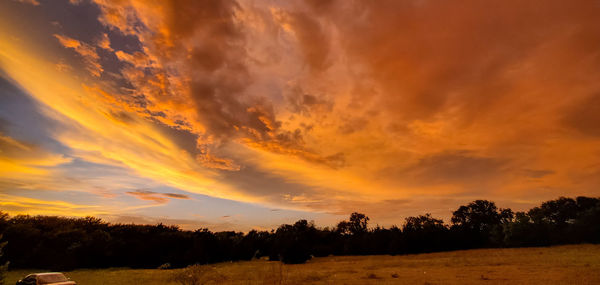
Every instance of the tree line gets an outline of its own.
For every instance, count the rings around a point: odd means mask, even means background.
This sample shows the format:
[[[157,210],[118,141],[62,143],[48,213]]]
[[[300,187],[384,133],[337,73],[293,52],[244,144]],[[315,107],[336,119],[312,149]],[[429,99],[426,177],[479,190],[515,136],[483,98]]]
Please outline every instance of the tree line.
[[[227,261],[247,260],[268,256],[270,260],[280,260],[286,263],[302,263],[314,256],[389,254],[394,255],[489,247],[508,247],[541,246],[575,243],[600,243],[600,199],[586,197],[560,198],[546,202],[525,212],[514,212],[510,209],[499,209],[492,201],[478,200],[459,207],[453,214],[449,224],[428,214],[406,218],[401,226],[368,228],[368,216],[360,213],[352,213],[348,220],[339,222],[338,226],[321,228],[305,220],[300,220],[292,224],[285,224],[272,231],[251,231],[246,234],[232,231],[212,232],[207,229],[183,230],[176,226],[156,225],[111,224],[95,217],[75,218],[19,215],[12,217],[0,211],[0,232],[4,246],[0,264],[9,261],[11,268],[44,268],[54,270],[66,270],[80,268],[130,267],[134,268],[183,267],[193,264],[203,264]]]

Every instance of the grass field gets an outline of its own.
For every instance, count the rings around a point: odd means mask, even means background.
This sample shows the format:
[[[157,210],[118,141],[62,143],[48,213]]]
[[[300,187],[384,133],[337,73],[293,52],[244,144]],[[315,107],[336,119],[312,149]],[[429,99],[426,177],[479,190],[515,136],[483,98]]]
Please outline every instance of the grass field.
[[[495,249],[472,250],[425,254],[397,256],[351,256],[316,258],[303,265],[283,265],[278,262],[271,262],[263,260],[205,265],[200,268],[207,284],[600,284],[600,245],[569,245],[541,248]],[[81,285],[109,284],[178,284],[169,280],[180,270],[161,270],[155,269],[141,270],[116,268],[97,270],[78,270],[65,273]],[[18,270],[9,272],[6,284],[15,284],[16,280],[28,273],[41,270]]]

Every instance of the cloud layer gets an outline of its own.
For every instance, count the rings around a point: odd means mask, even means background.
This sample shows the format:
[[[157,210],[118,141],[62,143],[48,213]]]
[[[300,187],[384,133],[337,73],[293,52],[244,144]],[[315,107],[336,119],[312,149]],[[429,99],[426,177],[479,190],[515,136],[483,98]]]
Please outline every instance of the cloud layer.
[[[523,208],[560,195],[598,195],[600,164],[600,52],[600,6],[595,2],[523,1],[302,1],[286,3],[267,1],[180,1],[97,0],[74,2],[3,2],[4,10],[39,16],[19,30],[19,19],[3,11],[0,65],[7,82],[31,98],[39,113],[57,127],[43,135],[24,135],[23,127],[14,124],[21,116],[3,112],[0,139],[2,166],[11,175],[1,176],[5,190],[23,189],[25,174],[34,173],[36,183],[57,192],[70,176],[62,168],[102,165],[128,173],[122,177],[111,172],[111,184],[94,178],[102,174],[84,170],[78,177],[78,191],[112,199],[136,198],[153,207],[169,207],[171,200],[188,200],[191,193],[279,208],[331,214],[330,219],[359,209],[383,224],[399,223],[401,217],[430,211],[446,217],[457,205],[476,198],[493,199],[508,207]],[[164,186],[181,192],[138,190]],[[60,9],[91,15],[80,20]]]

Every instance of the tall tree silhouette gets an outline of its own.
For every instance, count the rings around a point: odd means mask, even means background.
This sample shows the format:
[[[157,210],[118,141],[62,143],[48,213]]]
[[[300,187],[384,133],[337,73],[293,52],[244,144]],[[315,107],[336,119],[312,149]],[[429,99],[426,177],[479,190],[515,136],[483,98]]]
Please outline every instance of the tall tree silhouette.
[[[369,219],[365,214],[355,212],[351,214],[349,221],[343,221],[339,223],[337,227],[339,232],[345,234],[358,235],[367,232],[367,228]]]
[[[502,211],[499,212],[494,202],[483,200],[476,200],[465,206],[461,206],[455,211],[453,213],[451,220],[454,229],[459,236],[457,237],[460,243],[462,243],[462,247],[481,246],[489,245],[492,230],[499,227],[503,220]],[[504,216],[511,215],[512,211],[508,212],[505,212]]]
[[[403,235],[407,246],[407,252],[411,253],[424,252],[429,252],[441,250],[447,247],[449,229],[444,224],[442,220],[433,218],[428,212],[426,215],[422,215],[415,217],[407,217],[402,228]]]

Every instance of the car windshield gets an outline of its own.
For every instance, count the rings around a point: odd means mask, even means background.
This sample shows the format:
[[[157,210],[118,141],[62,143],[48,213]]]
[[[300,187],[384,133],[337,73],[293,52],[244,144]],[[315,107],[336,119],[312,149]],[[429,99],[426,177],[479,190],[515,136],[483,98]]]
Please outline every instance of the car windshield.
[[[60,273],[55,273],[57,274],[48,274],[38,275],[38,284],[48,284],[57,282],[61,282],[68,281],[68,280],[64,275]]]

